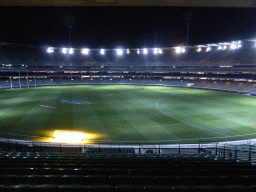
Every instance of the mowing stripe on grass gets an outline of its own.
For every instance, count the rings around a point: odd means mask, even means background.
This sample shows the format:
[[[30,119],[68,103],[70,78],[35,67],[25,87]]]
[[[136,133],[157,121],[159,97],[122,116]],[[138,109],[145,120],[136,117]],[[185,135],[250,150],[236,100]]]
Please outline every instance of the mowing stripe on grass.
[[[170,114],[166,112],[164,112],[159,108],[158,103],[160,100],[163,100],[161,99],[156,102],[156,106],[160,112],[164,115],[168,116],[176,120],[189,125],[202,129],[206,131],[212,132],[213,133],[222,135],[227,136],[229,136],[218,132],[203,128],[199,126],[195,125],[192,124],[178,119],[174,117]]]

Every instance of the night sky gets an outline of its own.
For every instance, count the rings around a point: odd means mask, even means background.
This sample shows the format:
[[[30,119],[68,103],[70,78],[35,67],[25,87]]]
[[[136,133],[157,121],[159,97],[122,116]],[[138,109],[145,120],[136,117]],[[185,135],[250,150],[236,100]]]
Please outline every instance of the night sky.
[[[72,26],[71,35],[72,47],[77,48],[81,47],[96,48],[115,48],[119,47],[124,48],[165,47],[177,46],[186,44],[186,13],[192,13],[190,29],[190,45],[225,42],[226,41],[238,40],[256,37],[256,8],[210,8],[168,7],[8,7],[0,6],[0,42],[5,42],[21,44],[49,46],[60,47],[69,45],[69,39],[68,22]]]

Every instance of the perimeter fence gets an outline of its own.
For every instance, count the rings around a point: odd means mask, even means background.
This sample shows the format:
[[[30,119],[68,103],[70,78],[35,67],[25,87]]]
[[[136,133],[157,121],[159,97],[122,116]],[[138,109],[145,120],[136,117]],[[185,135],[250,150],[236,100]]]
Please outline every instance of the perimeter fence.
[[[256,139],[224,142],[209,142],[201,141],[196,144],[141,144],[135,143],[131,144],[123,143],[113,143],[113,142],[98,144],[70,144],[56,143],[36,142],[10,139],[0,138],[0,151],[32,152],[57,152],[70,153],[74,152],[85,153],[110,153],[135,154],[133,155],[140,154],[151,155],[156,157],[160,155],[198,155],[196,154],[212,155],[216,157],[221,158],[239,161],[248,161],[256,164]]]

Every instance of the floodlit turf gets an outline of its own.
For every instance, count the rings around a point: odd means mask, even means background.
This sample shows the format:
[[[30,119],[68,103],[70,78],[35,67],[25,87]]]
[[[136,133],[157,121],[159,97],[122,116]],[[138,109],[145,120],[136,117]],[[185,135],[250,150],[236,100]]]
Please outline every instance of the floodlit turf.
[[[256,99],[253,97],[223,92],[185,88],[164,87],[152,86],[106,85],[82,85],[80,86],[55,86],[6,90],[0,90],[0,137],[38,141],[42,141],[53,142],[54,130],[82,131],[88,135],[89,140],[85,142],[99,143],[112,141],[116,142],[137,143],[191,143],[221,141],[229,141],[255,138],[256,132]]]

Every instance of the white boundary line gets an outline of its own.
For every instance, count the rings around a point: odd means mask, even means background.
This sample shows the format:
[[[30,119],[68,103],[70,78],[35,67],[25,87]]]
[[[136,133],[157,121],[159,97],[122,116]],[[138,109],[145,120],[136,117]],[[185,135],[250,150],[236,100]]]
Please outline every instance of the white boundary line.
[[[162,100],[161,98],[160,100],[159,100],[156,102],[156,106],[160,112],[164,115],[166,115],[176,120],[189,125],[202,129],[207,131],[212,132],[216,134],[218,134],[227,136],[229,136],[218,132],[203,128],[199,126],[195,125],[192,124],[178,119],[170,115],[169,113],[165,112],[164,112],[159,108],[158,103],[158,102]]]

